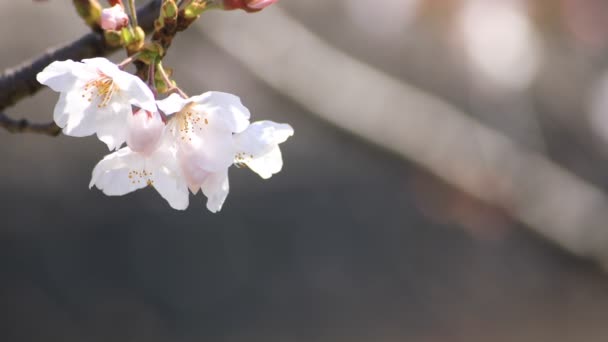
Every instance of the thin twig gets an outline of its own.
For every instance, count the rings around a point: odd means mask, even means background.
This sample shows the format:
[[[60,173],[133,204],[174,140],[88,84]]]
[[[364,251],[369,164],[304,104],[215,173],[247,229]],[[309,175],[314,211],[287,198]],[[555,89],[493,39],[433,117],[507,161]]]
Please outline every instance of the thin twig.
[[[52,136],[58,136],[61,132],[61,128],[57,126],[54,122],[42,124],[36,123],[31,123],[25,119],[16,120],[9,117],[4,113],[0,111],[0,127],[4,128],[8,131],[12,133],[31,133],[44,134]]]
[[[134,0],[129,0],[128,3],[129,3],[130,11],[132,19],[132,25],[133,27],[137,27],[138,25],[138,14],[136,9],[135,2]]]
[[[188,98],[188,95],[178,87],[173,84],[173,83],[167,74],[162,65],[160,62],[156,64],[156,68],[166,85],[169,87],[167,91],[170,92],[174,92],[178,93],[181,97],[186,98]]]
[[[128,57],[124,60],[118,64],[118,66],[121,70],[125,68],[128,64],[132,63],[140,54],[138,53],[135,54]]]

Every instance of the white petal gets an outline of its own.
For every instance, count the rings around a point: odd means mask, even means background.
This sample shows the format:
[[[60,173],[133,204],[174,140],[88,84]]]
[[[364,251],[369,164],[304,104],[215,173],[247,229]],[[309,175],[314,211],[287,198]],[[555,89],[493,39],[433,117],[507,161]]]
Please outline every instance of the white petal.
[[[105,58],[101,57],[94,57],[96,58],[84,59],[83,58],[82,62],[89,67],[97,70],[110,77],[114,78],[114,75],[118,72],[122,72],[115,63],[112,62]]]
[[[111,196],[120,196],[147,186],[146,182],[139,179],[130,178],[129,174],[131,170],[143,170],[145,162],[143,157],[127,148],[122,149],[107,156],[95,166],[92,174],[92,178],[89,187],[95,186],[104,192],[104,194]]]
[[[179,150],[178,155],[179,164],[186,182],[190,188],[194,195],[196,194],[202,183],[203,183],[210,173],[210,172],[205,170],[200,167],[198,161],[196,157],[195,150],[187,149],[183,148]]]
[[[67,116],[66,124],[63,130],[64,134],[71,136],[80,137],[88,136],[94,134],[96,131],[96,116],[99,115],[99,109],[95,106],[91,106],[87,99],[82,97],[82,94],[76,90],[72,90],[67,92],[63,102],[58,102],[56,106],[56,113],[62,112],[63,116]],[[64,108],[59,108],[62,104]]]
[[[191,157],[195,159],[195,163],[202,169],[211,172],[217,172],[227,168],[233,163],[236,152],[233,139],[231,134],[221,131],[216,131],[209,129],[201,131],[205,134],[191,134],[189,139],[193,139],[181,144],[182,149],[191,151]]]
[[[66,101],[67,93],[61,91],[59,99],[54,108],[53,118],[55,122],[59,127],[64,128],[67,124],[68,119],[69,115],[66,111],[67,99]]]
[[[188,207],[189,201],[189,192],[186,183],[180,177],[180,175],[172,172],[167,167],[162,167],[155,170],[153,174],[153,186],[158,192],[169,204],[173,208],[177,210],[184,210]]]
[[[109,150],[114,150],[119,148],[126,141],[127,135],[126,115],[123,113],[118,114],[110,113],[99,117],[95,124],[97,135],[99,139],[107,145]]]
[[[244,132],[234,135],[235,142],[237,151],[249,155],[253,155],[254,158],[269,152],[271,150],[278,144],[285,142],[288,138],[294,134],[293,128],[287,124],[281,124],[270,121],[258,121],[251,124]]]
[[[212,91],[198,96],[191,97],[191,101],[200,105],[196,108],[206,113],[213,119],[217,118],[225,122],[226,125],[232,132],[237,133],[244,131],[249,125],[250,111],[241,103],[240,98],[232,94]]]
[[[255,158],[248,160],[245,162],[248,167],[259,175],[264,179],[269,179],[272,175],[281,171],[283,164],[282,155],[279,147],[276,144],[273,149],[267,153]]]
[[[74,86],[77,80],[89,78],[95,75],[86,71],[82,63],[75,62],[71,60],[67,60],[65,61],[56,61],[50,64],[41,72],[37,74],[36,78],[40,83],[48,86],[55,91],[59,92],[66,91]]]
[[[153,112],[157,111],[157,108],[155,98],[152,92],[148,86],[139,78],[130,74],[122,72],[124,73],[121,76],[119,81],[122,82],[123,77],[128,82],[124,82],[127,86],[126,88],[122,88],[128,95],[130,99],[129,102],[133,105],[141,108],[148,111]]]
[[[229,191],[229,186],[227,170],[211,174],[206,178],[205,182],[201,185],[201,189],[207,198],[207,207],[210,211],[215,213],[221,209]]]
[[[188,207],[189,197],[188,189],[185,181],[179,168],[176,156],[176,152],[171,143],[163,138],[161,145],[148,159],[148,164],[152,170],[152,185],[163,198],[169,203],[172,208],[179,210],[184,210]]]
[[[184,99],[179,95],[174,93],[162,100],[159,100],[156,102],[159,109],[163,111],[166,114],[172,114],[180,111],[190,102],[189,99]]]

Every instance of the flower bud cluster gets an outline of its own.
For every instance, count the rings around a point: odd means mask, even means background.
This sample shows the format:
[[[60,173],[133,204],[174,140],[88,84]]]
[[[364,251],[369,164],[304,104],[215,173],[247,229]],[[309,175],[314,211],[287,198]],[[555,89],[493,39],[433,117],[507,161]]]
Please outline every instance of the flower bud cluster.
[[[54,120],[62,129],[65,135],[77,137],[96,135],[113,152],[106,156],[95,166],[89,187],[95,186],[111,197],[123,195],[148,186],[154,187],[163,198],[175,209],[185,210],[189,203],[189,191],[196,195],[200,190],[207,198],[207,208],[214,213],[220,210],[229,192],[228,171],[231,165],[246,166],[265,179],[280,171],[283,163],[279,145],[294,134],[291,126],[270,121],[261,121],[250,123],[250,112],[235,95],[219,92],[207,92],[198,96],[186,97],[174,93],[162,99],[157,99],[149,86],[137,77],[120,69],[117,65],[104,58],[93,58],[77,62],[70,60],[53,62],[37,75],[37,80],[60,94],[59,99],[54,109]]]

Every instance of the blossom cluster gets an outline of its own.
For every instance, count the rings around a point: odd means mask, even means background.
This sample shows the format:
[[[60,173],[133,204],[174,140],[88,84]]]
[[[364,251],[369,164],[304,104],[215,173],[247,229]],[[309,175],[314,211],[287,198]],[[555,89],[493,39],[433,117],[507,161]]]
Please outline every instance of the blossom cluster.
[[[200,190],[207,198],[207,208],[213,212],[220,211],[229,191],[228,170],[231,165],[245,166],[266,179],[281,170],[283,163],[279,144],[284,142],[294,133],[291,126],[270,121],[261,121],[250,123],[250,112],[235,95],[219,92],[210,92],[190,97],[173,93],[159,100],[149,86],[136,76],[124,71],[117,65],[104,58],[92,58],[77,62],[70,60],[53,62],[37,75],[37,80],[60,94],[59,99],[54,109],[54,120],[66,135],[77,137],[96,135],[113,152],[103,158],[93,169],[90,187],[96,186],[107,195],[120,196],[148,186],[154,187],[173,209],[185,210],[189,203],[189,191],[196,195]]]

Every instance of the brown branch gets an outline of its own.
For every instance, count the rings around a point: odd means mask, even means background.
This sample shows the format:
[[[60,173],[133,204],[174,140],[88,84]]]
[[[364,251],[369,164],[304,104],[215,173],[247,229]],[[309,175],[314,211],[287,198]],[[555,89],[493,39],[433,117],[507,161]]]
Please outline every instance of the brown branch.
[[[4,71],[0,77],[0,111],[15,104],[25,97],[33,95],[43,87],[36,79],[36,75],[53,61],[70,59],[75,60],[107,55],[119,48],[107,45],[101,33],[91,32],[72,42],[60,47],[48,50],[42,55],[32,60],[26,62],[14,68]],[[154,27],[154,21],[159,13],[161,0],[152,0],[138,9],[139,22],[144,31],[151,32]],[[34,125],[28,129],[31,124],[26,120],[13,120],[0,113],[0,125],[12,132],[24,132],[47,133],[42,127],[51,127],[55,124]]]
[[[16,120],[9,117],[4,113],[0,111],[0,127],[4,128],[8,131],[12,133],[32,133],[43,134],[53,136],[58,136],[61,132],[61,128],[57,126],[54,122],[43,124],[30,123],[28,120],[24,119]]]

